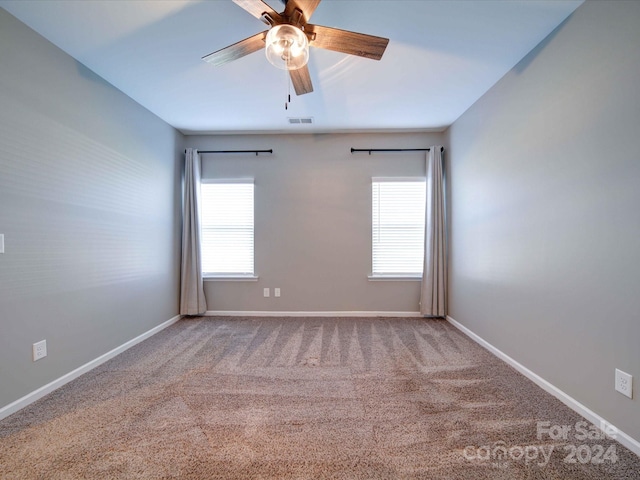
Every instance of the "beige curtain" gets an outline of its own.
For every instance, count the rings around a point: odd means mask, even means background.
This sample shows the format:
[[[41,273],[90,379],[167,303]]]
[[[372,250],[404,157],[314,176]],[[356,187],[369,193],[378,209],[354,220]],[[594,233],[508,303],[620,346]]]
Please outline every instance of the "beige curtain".
[[[200,239],[200,159],[197,150],[189,148],[186,152],[185,159],[185,176],[183,210],[182,249],[180,315],[196,315],[205,313],[207,309],[203,286]]]
[[[431,146],[426,158],[426,178],[425,245],[423,275],[421,289],[420,312],[424,316],[446,317],[447,292],[447,248],[446,237],[447,233],[445,209],[443,156],[441,146]]]

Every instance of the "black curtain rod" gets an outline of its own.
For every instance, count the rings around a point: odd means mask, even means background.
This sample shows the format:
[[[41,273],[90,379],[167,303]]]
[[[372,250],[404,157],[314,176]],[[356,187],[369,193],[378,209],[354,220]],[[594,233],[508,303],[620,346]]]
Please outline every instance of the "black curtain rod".
[[[268,149],[270,150],[231,150],[209,151],[202,151],[198,150],[198,153],[210,154],[227,153],[255,153],[256,157],[260,153],[267,153],[271,154],[273,153],[273,149]],[[185,152],[186,154],[186,149]]]
[[[415,151],[430,151],[430,148],[423,148],[401,149],[361,149],[351,148],[351,153],[360,152],[368,152],[370,156],[372,152],[394,152]],[[443,152],[445,148],[441,147],[441,152]]]

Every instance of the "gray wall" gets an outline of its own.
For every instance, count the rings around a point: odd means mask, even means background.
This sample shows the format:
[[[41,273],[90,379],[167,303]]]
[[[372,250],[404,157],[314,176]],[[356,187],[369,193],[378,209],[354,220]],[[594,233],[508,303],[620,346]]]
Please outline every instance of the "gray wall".
[[[179,199],[182,135],[15,19],[0,8],[0,233],[5,234],[5,253],[0,256],[0,407],[8,404],[176,315],[179,274]],[[35,363],[31,359],[31,344],[46,338],[49,356]]]
[[[210,178],[255,178],[255,266],[259,282],[205,282],[205,289],[209,310],[238,311],[357,311],[418,312],[419,281],[369,281],[367,277],[371,271],[371,176],[425,176],[425,152],[385,154],[350,154],[350,148],[419,148],[441,143],[443,136],[439,133],[406,133],[399,134],[253,135],[221,136],[187,136],[186,144],[201,150],[256,149],[274,149],[273,155],[202,155],[203,176]],[[281,287],[282,297],[263,298],[263,287]]]
[[[451,173],[451,235],[450,316],[635,438],[640,440],[640,210],[640,27],[640,2],[586,2],[561,26],[451,126],[447,136],[449,166]],[[614,391],[614,368],[620,368],[636,377],[633,401]]]

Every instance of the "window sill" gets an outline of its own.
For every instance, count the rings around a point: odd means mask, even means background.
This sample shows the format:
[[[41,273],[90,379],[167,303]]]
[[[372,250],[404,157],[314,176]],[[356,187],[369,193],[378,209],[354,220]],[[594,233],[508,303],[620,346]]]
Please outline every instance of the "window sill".
[[[369,275],[368,278],[369,281],[421,281],[423,276],[408,275]]]
[[[259,277],[254,275],[203,275],[203,281],[215,281],[238,282],[254,282],[258,281]]]

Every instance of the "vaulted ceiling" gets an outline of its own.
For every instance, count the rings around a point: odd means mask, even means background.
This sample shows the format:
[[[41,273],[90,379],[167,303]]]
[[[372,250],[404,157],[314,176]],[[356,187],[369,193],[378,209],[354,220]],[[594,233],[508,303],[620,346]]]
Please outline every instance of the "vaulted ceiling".
[[[576,9],[583,0],[323,0],[311,18],[312,23],[389,38],[389,44],[380,62],[312,47],[308,66],[315,91],[298,97],[289,84],[287,72],[272,67],[261,50],[219,67],[202,62],[201,57],[268,28],[259,20],[229,0],[91,0],[0,0],[0,6],[161,118],[184,133],[392,131],[424,131],[445,129]],[[289,117],[313,117],[312,125],[290,125]],[[279,0],[267,2],[278,13],[285,8]],[[284,108],[290,89],[292,101]]]

